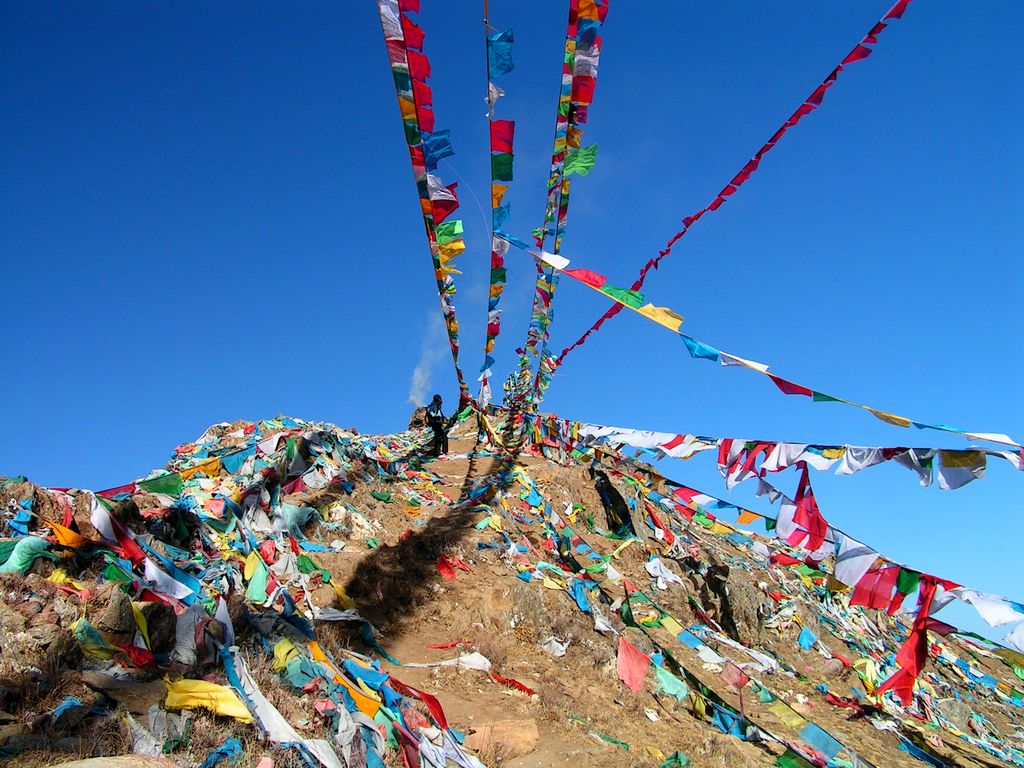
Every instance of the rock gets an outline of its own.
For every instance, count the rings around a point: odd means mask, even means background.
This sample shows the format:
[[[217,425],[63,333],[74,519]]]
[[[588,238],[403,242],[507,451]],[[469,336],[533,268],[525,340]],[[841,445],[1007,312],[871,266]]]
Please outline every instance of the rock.
[[[157,602],[147,602],[140,605],[140,609],[146,621],[151,644],[151,650],[155,653],[169,652],[174,648],[176,641],[176,617],[172,608],[165,604]]]
[[[101,614],[94,620],[94,624],[98,630],[106,634],[115,636],[113,639],[119,642],[130,642],[135,633],[136,627],[131,607],[130,597],[117,585],[113,585],[106,595],[102,595],[103,587],[98,590],[97,598],[107,597],[107,604]]]
[[[526,755],[534,750],[540,738],[536,719],[522,719],[498,721],[477,726],[471,734],[466,737],[466,746],[478,752],[506,758],[513,758]]]
[[[427,427],[426,406],[416,407],[410,418],[408,429],[413,430]]]
[[[166,696],[166,688],[162,680],[157,680],[146,682],[120,680],[109,675],[92,671],[84,671],[82,675],[82,682],[91,688],[102,693],[123,706],[134,714],[146,714],[151,706],[160,704]]]

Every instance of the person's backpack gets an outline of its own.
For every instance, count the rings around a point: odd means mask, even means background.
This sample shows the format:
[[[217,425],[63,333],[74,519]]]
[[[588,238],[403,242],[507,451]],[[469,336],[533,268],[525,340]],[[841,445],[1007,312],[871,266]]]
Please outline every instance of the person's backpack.
[[[440,408],[432,404],[427,409],[427,421],[429,426],[436,427],[443,425],[444,417]]]

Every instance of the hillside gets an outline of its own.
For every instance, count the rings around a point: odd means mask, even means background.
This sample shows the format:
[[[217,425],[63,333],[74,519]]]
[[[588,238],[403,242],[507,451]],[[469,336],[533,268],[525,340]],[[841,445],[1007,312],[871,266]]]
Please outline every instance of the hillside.
[[[40,488],[22,477],[1,481],[0,509],[4,510],[0,602],[0,754],[28,767],[135,752],[149,765],[326,766],[724,766],[979,766],[1024,765],[1021,657],[967,635],[929,633],[929,657],[910,708],[872,691],[890,672],[911,620],[850,604],[848,591],[831,577],[833,557],[812,569],[783,542],[723,522],[695,503],[684,501],[655,469],[608,448],[576,441],[573,425],[543,417],[511,422],[507,412],[494,408],[485,419],[467,410],[452,431],[449,455],[433,459],[424,429],[377,437],[292,418],[215,425],[194,441],[176,447],[167,466],[123,487],[96,492]]]

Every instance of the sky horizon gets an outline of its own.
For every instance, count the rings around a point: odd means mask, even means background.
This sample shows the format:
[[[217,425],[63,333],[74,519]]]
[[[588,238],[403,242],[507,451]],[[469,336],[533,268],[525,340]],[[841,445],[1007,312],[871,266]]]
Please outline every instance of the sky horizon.
[[[441,392],[451,408],[457,393],[376,6],[223,2],[212,7],[102,2],[86,7],[13,2],[0,7],[0,95],[6,105],[0,153],[4,353],[0,395],[6,408],[0,475],[24,474],[41,485],[105,488],[142,476],[214,422],[288,415],[379,433],[404,429],[415,397]],[[920,420],[1024,438],[1018,310],[1024,284],[1023,86],[1002,74],[1014,65],[1024,23],[1024,4],[994,1],[974,5],[918,0],[882,34],[871,58],[849,66],[816,111],[788,133],[739,192],[695,225],[644,287],[648,300],[685,315],[684,332],[820,390]],[[625,287],[688,216],[707,204],[884,13],[891,2],[661,4],[612,0],[584,145],[598,144],[597,168],[574,181],[563,255]],[[893,428],[856,409],[783,395],[761,375],[693,360],[669,331],[624,312],[565,361],[542,409],[582,421],[662,431],[826,444],[967,447],[956,435]],[[847,478],[816,472],[811,479],[826,518],[887,556],[978,589],[1024,599],[1018,563],[1022,474],[991,460],[986,477],[954,492],[919,487],[913,472],[886,464]],[[450,128],[456,154],[438,168],[446,184],[458,180],[468,248],[456,261],[463,368],[473,385],[482,362],[489,248],[484,210],[489,169],[480,11],[473,5],[421,0],[438,128]],[[515,30],[514,69],[503,81],[497,116],[517,120],[509,231],[526,237],[543,213],[565,19],[564,4],[492,2],[490,23]],[[526,255],[510,251],[502,333],[496,347],[495,390],[512,367],[528,321],[534,268]],[[596,293],[565,278],[555,298],[553,348],[568,346],[607,306]],[[728,493],[707,453],[665,471],[672,478],[771,515],[746,484]],[[943,619],[1000,638],[968,607],[954,606]]]

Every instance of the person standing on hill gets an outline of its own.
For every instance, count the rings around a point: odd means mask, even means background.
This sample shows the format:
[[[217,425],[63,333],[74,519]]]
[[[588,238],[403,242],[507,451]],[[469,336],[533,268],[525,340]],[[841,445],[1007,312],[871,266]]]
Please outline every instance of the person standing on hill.
[[[446,454],[448,450],[447,426],[445,417],[442,410],[442,397],[436,393],[427,408],[427,423],[432,429],[434,434],[433,441],[433,454],[435,457]]]

